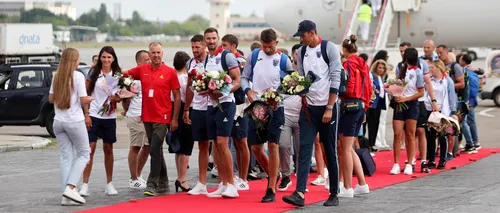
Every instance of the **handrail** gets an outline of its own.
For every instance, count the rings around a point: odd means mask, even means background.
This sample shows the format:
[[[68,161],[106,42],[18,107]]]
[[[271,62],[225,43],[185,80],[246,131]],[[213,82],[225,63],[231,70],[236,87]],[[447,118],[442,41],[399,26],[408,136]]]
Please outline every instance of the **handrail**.
[[[362,1],[360,0],[354,0],[355,2],[352,10],[350,15],[348,23],[347,23],[345,31],[344,36],[341,40],[342,40],[348,37],[349,32],[352,25],[354,15],[356,12],[358,8],[358,3]]]
[[[377,39],[378,39],[381,26],[384,19],[386,7],[387,7],[388,3],[391,0],[385,0],[380,15],[376,30],[372,43],[372,49],[376,49],[375,48],[377,44]]]

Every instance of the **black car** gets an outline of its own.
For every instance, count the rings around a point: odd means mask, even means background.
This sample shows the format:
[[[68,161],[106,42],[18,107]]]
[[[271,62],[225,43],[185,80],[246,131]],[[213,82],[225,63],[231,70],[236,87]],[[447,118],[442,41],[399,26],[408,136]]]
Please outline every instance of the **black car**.
[[[18,64],[4,64],[0,65],[0,126],[23,126],[38,125],[46,128],[49,134],[53,137],[55,136],[53,131],[54,105],[49,103],[49,91],[52,78],[57,69],[58,63],[40,63],[38,64],[28,63]],[[82,63],[77,70],[86,75],[90,67]]]

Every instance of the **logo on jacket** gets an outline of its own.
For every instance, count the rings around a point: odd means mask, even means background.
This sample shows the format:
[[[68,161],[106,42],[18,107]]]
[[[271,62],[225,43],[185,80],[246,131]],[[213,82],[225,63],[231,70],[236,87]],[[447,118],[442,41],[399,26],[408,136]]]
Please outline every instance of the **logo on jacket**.
[[[279,60],[273,60],[273,66],[275,66],[275,67],[279,64]]]
[[[221,58],[216,58],[216,63],[217,65],[220,64]]]
[[[409,77],[410,79],[411,81],[414,77],[413,73],[412,75],[411,73]]]
[[[162,74],[159,78],[162,79],[164,78]]]
[[[320,58],[321,57],[321,53],[322,52],[318,51],[316,53],[317,58]]]

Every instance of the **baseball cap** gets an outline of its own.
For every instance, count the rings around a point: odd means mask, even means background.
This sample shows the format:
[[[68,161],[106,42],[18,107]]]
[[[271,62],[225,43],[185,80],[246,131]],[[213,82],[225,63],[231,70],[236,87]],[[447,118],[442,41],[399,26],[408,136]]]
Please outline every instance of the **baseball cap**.
[[[304,33],[312,30],[316,30],[316,24],[313,22],[309,20],[303,20],[303,21],[299,23],[298,30],[294,35],[294,37],[302,36]]]

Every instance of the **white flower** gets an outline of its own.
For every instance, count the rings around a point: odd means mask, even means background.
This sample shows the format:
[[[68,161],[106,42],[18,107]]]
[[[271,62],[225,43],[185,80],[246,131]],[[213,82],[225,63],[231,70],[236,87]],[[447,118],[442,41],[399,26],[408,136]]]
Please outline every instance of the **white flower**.
[[[211,78],[219,78],[217,77],[221,74],[217,71],[209,71],[208,73],[207,71],[207,76]]]
[[[279,98],[278,96],[276,99],[277,102],[280,102],[281,100],[280,96]]]
[[[195,90],[198,91],[200,90],[200,87],[196,86],[198,87],[195,87]]]
[[[131,86],[130,85],[132,82],[133,81],[129,78],[125,78],[124,80],[124,84],[127,86]]]
[[[276,96],[275,93],[272,93],[271,95],[271,99],[272,97],[273,99],[277,97]]]

